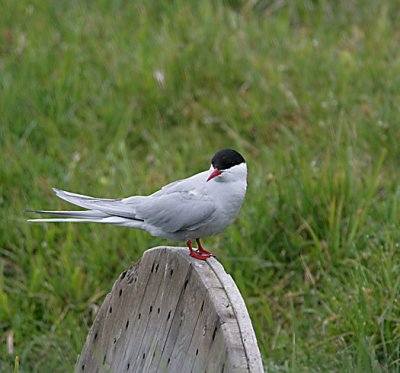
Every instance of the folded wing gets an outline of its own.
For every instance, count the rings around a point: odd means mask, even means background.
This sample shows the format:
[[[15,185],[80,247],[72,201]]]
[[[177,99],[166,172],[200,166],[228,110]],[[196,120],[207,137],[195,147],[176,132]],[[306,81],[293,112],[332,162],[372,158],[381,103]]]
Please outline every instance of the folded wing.
[[[167,232],[175,232],[185,230],[194,230],[209,222],[215,210],[215,205],[204,196],[200,196],[196,195],[191,192],[175,192],[170,194],[151,196],[136,206],[136,213],[138,218],[142,219],[146,223],[159,228]]]

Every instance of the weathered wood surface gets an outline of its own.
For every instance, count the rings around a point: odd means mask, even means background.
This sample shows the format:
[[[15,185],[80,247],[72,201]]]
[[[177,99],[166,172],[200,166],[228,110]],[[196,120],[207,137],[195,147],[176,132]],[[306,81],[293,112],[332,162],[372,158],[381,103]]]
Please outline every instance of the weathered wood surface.
[[[263,372],[262,361],[253,329],[245,304],[234,282],[215,258],[211,258],[204,262],[190,257],[187,249],[171,247],[158,247],[146,251],[140,261],[127,271],[122,273],[103,303],[94,322],[76,366],[75,372],[195,372],[250,372],[254,373]]]

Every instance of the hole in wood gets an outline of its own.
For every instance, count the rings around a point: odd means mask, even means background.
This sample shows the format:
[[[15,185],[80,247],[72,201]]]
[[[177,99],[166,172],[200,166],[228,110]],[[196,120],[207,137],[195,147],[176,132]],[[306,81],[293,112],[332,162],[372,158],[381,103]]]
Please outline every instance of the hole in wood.
[[[172,276],[174,271],[173,270],[172,268],[170,271],[170,276]]]
[[[169,364],[171,359],[169,357],[168,360],[167,364]]]
[[[84,363],[81,367],[81,370],[84,371],[85,367]]]
[[[160,308],[158,308],[157,311],[158,315],[160,312]]]
[[[94,336],[94,340],[96,340],[98,336],[98,335],[97,331]]]
[[[139,313],[138,318],[139,320],[141,317],[141,313]]]
[[[119,294],[120,298],[121,296],[123,291],[121,290],[123,289],[120,289]]]
[[[125,327],[126,330],[129,326],[129,320],[127,320]]]
[[[121,280],[125,278],[127,271],[124,271],[120,276],[120,278]]]
[[[111,315],[112,311],[112,307],[109,308],[109,312]]]
[[[159,263],[158,263],[155,269],[156,273],[157,272],[159,267]]]
[[[153,308],[153,306],[150,306],[149,313],[151,313]]]
[[[200,312],[202,312],[204,307],[204,302],[203,300],[201,307]]]
[[[215,327],[212,337],[212,340],[214,340],[216,335],[217,329],[217,327]]]
[[[187,279],[184,284],[184,289],[186,289],[187,285],[189,280]]]
[[[197,348],[196,350],[196,356],[197,356],[199,351],[198,350]]]
[[[127,369],[128,371],[130,367],[130,363],[128,363],[127,365]]]
[[[114,337],[113,343],[116,344],[117,339],[115,338]]]
[[[154,261],[151,269],[152,274],[154,270],[154,268],[155,262],[154,264]]]
[[[169,320],[171,315],[171,311],[169,311],[167,319],[167,322]]]
[[[134,280],[135,284],[137,281],[137,276]]]
[[[142,358],[145,359],[146,354],[144,352]]]
[[[103,365],[105,365],[106,359],[106,355],[104,355],[103,360]]]

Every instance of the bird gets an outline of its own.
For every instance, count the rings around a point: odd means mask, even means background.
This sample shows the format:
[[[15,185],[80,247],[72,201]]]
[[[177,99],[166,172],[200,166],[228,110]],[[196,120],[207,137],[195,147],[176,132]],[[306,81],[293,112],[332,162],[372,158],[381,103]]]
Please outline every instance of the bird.
[[[185,179],[179,180],[166,185],[154,193],[147,196],[135,196],[114,199],[98,198],[69,192],[55,188],[53,190],[59,198],[87,210],[66,211],[26,210],[31,213],[50,215],[54,218],[29,219],[28,222],[67,222],[100,223],[133,228],[149,232],[152,236],[160,237],[173,241],[186,242],[190,256],[200,260],[205,260],[214,255],[202,247],[200,239],[222,232],[232,223],[240,211],[247,190],[247,168],[246,161],[240,153],[232,149],[222,149],[212,156],[210,168]],[[197,243],[197,251],[193,248],[192,243],[195,239]]]

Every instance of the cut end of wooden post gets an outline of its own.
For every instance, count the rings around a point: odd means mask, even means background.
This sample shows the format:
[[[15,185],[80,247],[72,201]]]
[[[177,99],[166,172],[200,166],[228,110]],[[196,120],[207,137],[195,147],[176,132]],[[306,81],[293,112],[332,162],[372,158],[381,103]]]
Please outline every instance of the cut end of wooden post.
[[[189,256],[187,249],[174,247],[156,247],[145,252],[140,261],[121,274],[104,301],[90,330],[87,339],[75,368],[75,372],[245,372],[263,372],[262,362],[254,332],[245,304],[235,283],[215,258],[210,258],[205,261],[198,260]]]

